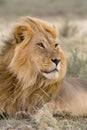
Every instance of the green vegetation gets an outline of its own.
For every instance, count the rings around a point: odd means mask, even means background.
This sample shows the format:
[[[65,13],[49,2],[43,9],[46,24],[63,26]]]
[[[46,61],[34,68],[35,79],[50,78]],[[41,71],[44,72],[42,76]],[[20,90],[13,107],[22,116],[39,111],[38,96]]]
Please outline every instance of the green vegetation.
[[[82,55],[80,55],[80,51],[78,49],[75,49],[71,50],[71,53],[68,59],[67,68],[67,76],[79,77],[86,78],[87,78],[87,58]]]

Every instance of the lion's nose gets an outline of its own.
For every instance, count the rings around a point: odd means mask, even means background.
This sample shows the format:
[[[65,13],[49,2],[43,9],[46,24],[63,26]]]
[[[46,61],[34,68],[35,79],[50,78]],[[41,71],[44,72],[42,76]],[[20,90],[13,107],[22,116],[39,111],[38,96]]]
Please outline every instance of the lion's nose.
[[[57,67],[58,63],[62,60],[60,59],[55,58],[50,60],[56,64]]]

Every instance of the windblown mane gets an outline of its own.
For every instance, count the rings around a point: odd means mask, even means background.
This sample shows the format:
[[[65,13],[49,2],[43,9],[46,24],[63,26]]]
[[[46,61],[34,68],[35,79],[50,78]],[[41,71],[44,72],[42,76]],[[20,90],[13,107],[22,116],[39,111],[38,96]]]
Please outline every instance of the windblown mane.
[[[51,25],[47,23],[42,21],[35,18],[25,18],[24,20],[15,26],[10,35],[11,36],[5,39],[2,36],[1,43],[2,43],[0,46],[1,50],[0,51],[0,112],[6,112],[11,116],[15,116],[15,113],[19,111],[31,111],[35,110],[46,102],[54,98],[56,98],[56,95],[59,90],[63,79],[61,77],[59,81],[55,83],[45,79],[45,78],[40,75],[39,76],[31,63],[31,61],[30,57],[26,60],[26,57],[28,57],[27,50],[28,52],[27,44],[29,41],[28,35],[31,35],[31,38],[34,34],[35,30],[38,30],[46,35],[46,32],[50,32],[53,36],[55,39],[57,36],[57,32],[55,28]],[[25,30],[25,28],[22,28],[24,35],[20,32],[19,34],[21,38],[22,39],[23,39],[26,33],[27,33],[26,38],[23,42],[24,42],[24,46],[23,44],[20,49],[18,48],[16,48],[16,46],[20,40],[16,32],[17,32],[21,25],[26,27],[29,31],[28,33]],[[30,61],[28,64],[27,60],[29,60]],[[12,64],[13,68],[10,67]],[[18,55],[18,56],[16,59],[16,55]],[[15,57],[14,55],[15,53]]]

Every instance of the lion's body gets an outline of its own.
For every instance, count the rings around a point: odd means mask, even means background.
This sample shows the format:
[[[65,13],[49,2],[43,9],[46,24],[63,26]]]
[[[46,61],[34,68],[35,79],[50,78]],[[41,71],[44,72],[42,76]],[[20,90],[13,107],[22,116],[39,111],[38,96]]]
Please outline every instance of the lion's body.
[[[57,100],[58,102],[58,106],[57,104],[58,111],[63,112],[67,112],[73,115],[80,116],[78,115],[83,116],[87,116],[87,79],[75,78],[71,78],[67,77],[69,78],[65,78],[60,91],[59,92]]]
[[[26,18],[21,22],[20,22],[16,25],[15,26],[9,35],[9,37],[5,37],[5,36],[1,38],[0,49],[0,112],[6,112],[11,116],[15,116],[16,112],[22,111],[31,112],[36,110],[44,104],[52,99],[55,99],[60,88],[62,83],[62,81],[65,75],[66,69],[66,59],[64,54],[60,47],[55,47],[57,46],[56,41],[57,36],[57,32],[56,28],[52,25],[38,19],[30,18]]]

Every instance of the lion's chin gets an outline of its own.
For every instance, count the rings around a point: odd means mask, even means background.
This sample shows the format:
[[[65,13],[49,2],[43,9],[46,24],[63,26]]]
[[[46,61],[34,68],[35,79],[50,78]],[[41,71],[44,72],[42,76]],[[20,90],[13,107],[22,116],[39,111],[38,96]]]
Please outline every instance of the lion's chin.
[[[59,74],[57,71],[53,71],[55,72],[46,73],[44,72],[42,73],[45,78],[52,80],[58,80]]]

